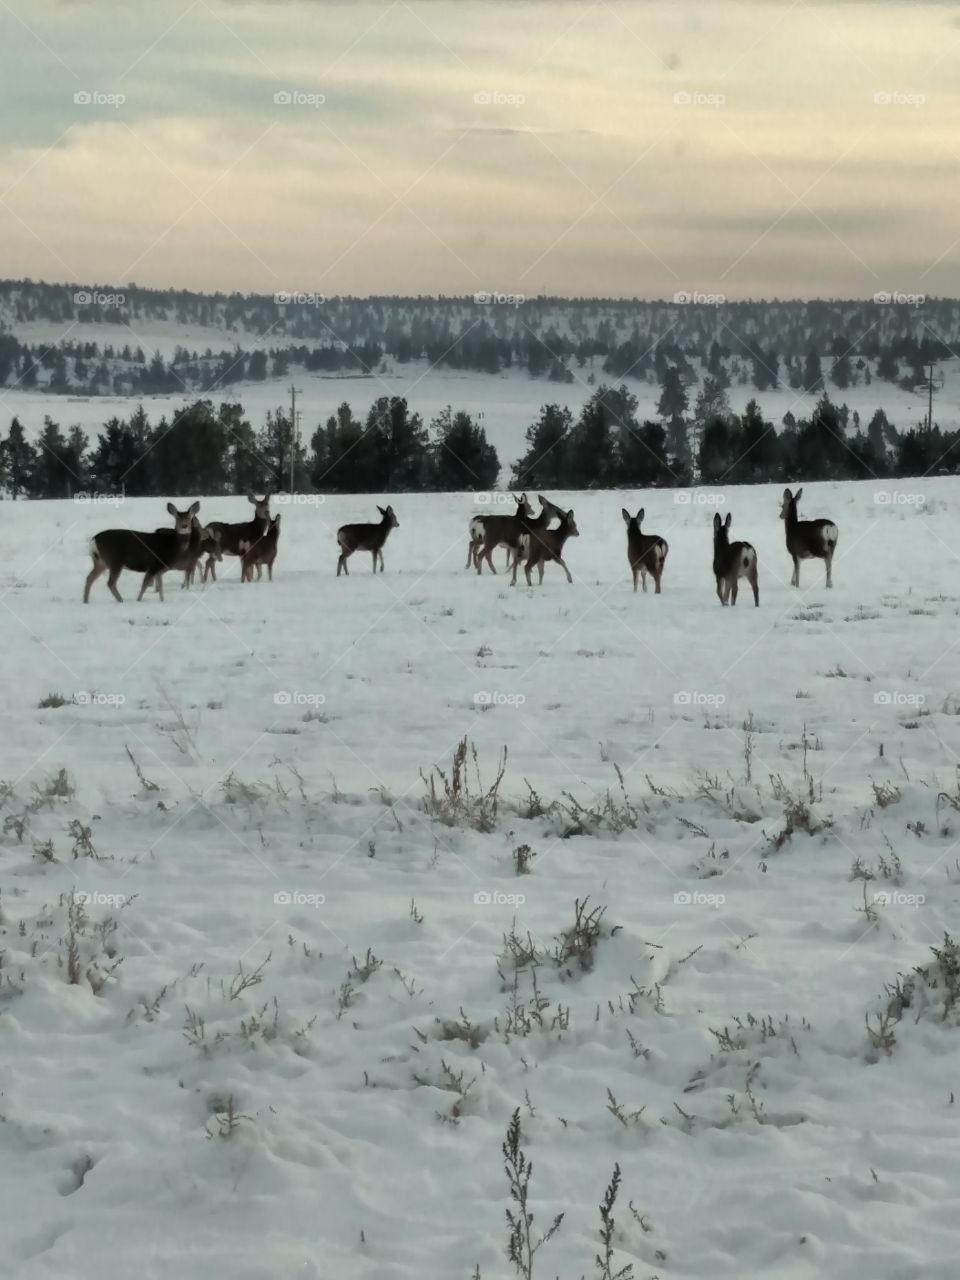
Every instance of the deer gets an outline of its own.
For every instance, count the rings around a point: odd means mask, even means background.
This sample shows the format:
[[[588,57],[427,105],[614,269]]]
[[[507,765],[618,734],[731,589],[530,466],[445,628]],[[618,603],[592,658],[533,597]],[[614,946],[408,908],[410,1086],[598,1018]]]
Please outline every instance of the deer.
[[[126,529],[111,529],[100,532],[91,539],[89,549],[94,562],[85,582],[83,601],[88,604],[92,585],[103,572],[109,571],[107,585],[117,602],[123,603],[116,582],[124,568],[145,574],[137,600],[141,600],[148,586],[157,583],[162,601],[162,574],[171,568],[182,568],[186,557],[200,543],[200,525],[194,519],[201,505],[197,500],[185,511],[180,511],[169,501],[166,508],[174,519],[174,527],[148,532],[138,532]]]
[[[468,555],[465,568],[476,567],[476,560],[479,549],[484,539],[484,525],[489,516],[477,514],[471,517],[468,528]],[[508,546],[505,550],[506,558],[506,568],[510,568],[512,553]]]
[[[661,594],[661,579],[665,561],[669,548],[666,540],[658,535],[644,534],[641,529],[645,511],[642,507],[634,518],[622,507],[622,516],[627,529],[627,554],[633,580],[633,589],[636,594],[639,579],[641,579],[643,592],[647,592],[647,577],[652,575],[655,585],[655,594]]]
[[[255,508],[253,517],[250,521],[234,523],[215,521],[211,522],[208,527],[213,534],[219,533],[220,559],[225,555],[242,557],[245,551],[266,534],[270,519],[269,505],[271,495],[268,489],[260,500],[253,493],[247,493],[248,500]],[[204,583],[208,573],[216,582],[216,574],[212,560],[208,557],[203,574]],[[241,563],[241,580],[243,580],[242,567]]]
[[[208,568],[215,575],[212,564],[222,561],[222,553],[220,547],[220,534],[218,530],[212,530],[210,526],[200,528],[200,542],[195,555],[191,555],[184,569],[184,580],[181,587],[188,589],[193,585],[195,575],[200,566],[200,561],[205,555],[207,559],[201,575],[201,582],[206,582]],[[193,522],[200,524],[196,516]]]
[[[492,558],[492,552],[501,544],[506,545],[515,560],[520,549],[524,529],[523,518],[533,518],[533,512],[524,493],[516,500],[517,506],[516,514],[505,516],[490,515],[482,517],[483,537],[475,553],[475,564],[478,575],[482,573],[483,562],[485,559],[492,573],[496,573]]]
[[[713,519],[714,543],[713,571],[715,576],[717,596],[722,606],[736,606],[739,578],[746,578],[752,587],[756,607],[759,607],[759,598],[757,564],[757,553],[750,543],[743,541],[729,543],[729,532],[732,522],[732,515],[728,513],[724,522],[717,512]]]
[[[379,523],[358,523],[341,526],[337,532],[337,541],[340,548],[340,554],[337,565],[337,576],[340,576],[341,568],[349,577],[349,571],[347,563],[349,556],[358,550],[371,551],[373,560],[373,572],[377,572],[378,557],[382,574],[384,568],[382,548],[391,530],[400,526],[392,507],[383,508],[377,505],[382,518]]]
[[[280,531],[280,513],[270,520],[266,534],[246,552],[242,555],[242,581],[252,581],[254,566],[257,571],[257,581],[261,580],[263,564],[267,566],[268,580],[272,582],[272,567],[277,554]]]
[[[838,526],[828,518],[809,521],[799,521],[797,507],[803,491],[801,487],[794,495],[787,487],[784,492],[780,516],[784,520],[787,549],[793,560],[794,568],[791,585],[798,588],[800,560],[812,558],[824,559],[826,568],[826,588],[832,588],[832,562],[839,536]]]
[[[572,509],[565,512],[557,508],[561,523],[554,529],[541,531],[535,539],[531,539],[529,551],[524,566],[527,584],[532,586],[531,569],[537,567],[539,575],[538,585],[542,585],[545,562],[554,561],[564,569],[569,583],[573,581],[572,576],[562,557],[563,547],[568,538],[580,536]]]
[[[541,510],[540,515],[534,518],[527,514],[518,515],[522,528],[519,545],[514,555],[511,585],[516,585],[518,565],[529,556],[532,543],[539,540],[542,533],[547,530],[552,519],[561,517],[562,511],[542,495],[538,495]]]

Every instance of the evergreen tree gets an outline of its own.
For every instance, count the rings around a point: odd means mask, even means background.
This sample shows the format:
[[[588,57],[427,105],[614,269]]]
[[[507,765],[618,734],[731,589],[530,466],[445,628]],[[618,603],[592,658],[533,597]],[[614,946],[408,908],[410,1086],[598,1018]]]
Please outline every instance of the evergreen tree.
[[[521,489],[540,489],[564,487],[569,477],[568,466],[568,454],[569,438],[573,428],[573,419],[569,409],[555,404],[542,405],[538,420],[529,426],[525,436],[527,447],[525,454],[513,466],[513,484]]]
[[[434,483],[438,489],[447,491],[491,489],[496,483],[500,466],[495,448],[488,443],[484,429],[474,423],[470,415],[463,411],[454,413],[449,405],[431,422],[434,456]]]
[[[12,498],[16,499],[22,494],[28,493],[33,486],[35,469],[37,464],[37,451],[26,438],[24,429],[18,418],[14,417],[3,445],[6,474],[6,482],[9,486]]]

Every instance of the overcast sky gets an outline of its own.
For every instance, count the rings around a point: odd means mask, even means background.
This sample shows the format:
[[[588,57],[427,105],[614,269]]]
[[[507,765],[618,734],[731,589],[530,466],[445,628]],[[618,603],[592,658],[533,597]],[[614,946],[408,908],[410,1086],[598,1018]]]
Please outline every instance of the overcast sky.
[[[668,297],[680,290],[744,297],[870,296],[881,290],[960,296],[960,6],[947,4],[754,2],[652,3],[429,0],[425,3],[219,3],[215,0],[160,0],[152,4],[0,0],[0,275],[53,280],[264,292],[297,289],[330,294],[503,292]]]

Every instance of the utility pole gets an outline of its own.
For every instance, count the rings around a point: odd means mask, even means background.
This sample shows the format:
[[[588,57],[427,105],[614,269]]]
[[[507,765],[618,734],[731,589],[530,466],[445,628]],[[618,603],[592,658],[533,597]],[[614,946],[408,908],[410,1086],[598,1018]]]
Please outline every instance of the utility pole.
[[[938,376],[936,380],[934,377],[934,362],[930,362],[928,366],[928,378],[927,382],[928,398],[928,410],[926,427],[928,436],[932,430],[932,410],[934,389],[941,390],[944,384],[944,380],[942,372]]]
[[[299,441],[299,413],[296,408],[296,397],[301,390],[292,385],[289,387],[291,399],[291,441],[289,475],[289,491],[293,494],[294,488],[295,463],[298,451]]]

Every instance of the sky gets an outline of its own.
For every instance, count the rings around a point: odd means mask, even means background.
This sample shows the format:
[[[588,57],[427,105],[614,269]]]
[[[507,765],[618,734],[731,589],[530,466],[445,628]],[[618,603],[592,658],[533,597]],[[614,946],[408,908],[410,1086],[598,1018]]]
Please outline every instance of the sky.
[[[881,292],[960,296],[960,223],[956,217],[960,160],[960,6],[937,4],[740,0],[666,4],[607,0],[471,0],[376,3],[275,3],[161,0],[146,6],[90,0],[0,0],[0,277],[262,293],[297,290],[322,294],[469,294],[478,292],[669,298],[680,292],[732,298],[869,297]]]

